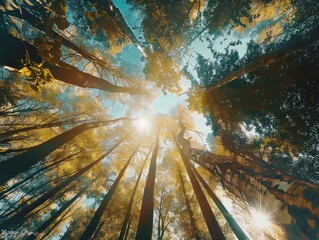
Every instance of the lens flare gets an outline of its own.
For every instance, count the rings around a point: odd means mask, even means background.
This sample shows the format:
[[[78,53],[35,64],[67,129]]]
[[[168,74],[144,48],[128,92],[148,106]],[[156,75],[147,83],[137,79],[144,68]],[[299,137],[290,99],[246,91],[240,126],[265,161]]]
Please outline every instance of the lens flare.
[[[150,119],[145,118],[141,118],[134,121],[134,127],[140,132],[148,133],[150,130],[151,124],[149,120]]]
[[[258,228],[262,229],[266,229],[271,223],[269,215],[265,213],[254,210],[251,211],[251,212],[253,224]]]

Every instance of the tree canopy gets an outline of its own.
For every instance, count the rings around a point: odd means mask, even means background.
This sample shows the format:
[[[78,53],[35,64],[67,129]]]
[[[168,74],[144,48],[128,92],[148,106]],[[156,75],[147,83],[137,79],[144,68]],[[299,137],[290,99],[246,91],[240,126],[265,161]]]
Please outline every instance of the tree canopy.
[[[88,0],[5,0],[0,2],[0,239],[135,239],[140,240],[163,239],[319,239],[319,91],[317,85],[319,74],[319,2],[315,0],[191,0],[187,1],[165,0]]]

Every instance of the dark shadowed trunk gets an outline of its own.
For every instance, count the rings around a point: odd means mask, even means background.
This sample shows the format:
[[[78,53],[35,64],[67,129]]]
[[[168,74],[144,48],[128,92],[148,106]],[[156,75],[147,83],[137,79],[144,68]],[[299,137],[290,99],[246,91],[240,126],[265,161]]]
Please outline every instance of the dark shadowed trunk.
[[[72,198],[68,201],[57,211],[52,214],[51,217],[40,226],[36,229],[36,234],[33,234],[26,238],[25,240],[32,240],[36,239],[36,237],[47,229],[60,215],[76,201],[84,192],[88,187],[90,185],[88,185],[85,187],[78,193]]]
[[[203,216],[209,231],[210,235],[212,239],[221,240],[225,240],[225,239],[224,235],[210,206],[203,191],[202,190],[196,178],[196,177],[191,169],[191,167],[187,157],[182,151],[180,147],[177,142],[175,135],[173,135],[176,147],[178,148],[180,155],[189,177],[193,188],[200,207]]]
[[[195,167],[191,164],[190,164],[193,171],[198,179],[202,184],[214,202],[225,218],[236,236],[239,240],[247,240],[249,239],[243,231],[236,221],[231,215],[225,207],[212,190],[205,181],[200,175]]]
[[[19,212],[4,221],[0,224],[0,229],[8,229],[20,222],[24,220],[25,217],[29,214],[35,209],[52,197],[56,194],[61,190],[77,179],[82,175],[102,161],[107,156],[123,141],[120,141],[111,148],[107,153],[103,154],[100,158],[83,168],[61,183],[52,189],[47,192],[30,204],[28,205]]]
[[[136,89],[117,86],[111,83],[104,79],[99,78],[87,73],[83,72],[79,70],[75,67],[63,62],[60,62],[59,65],[52,65],[46,62],[41,67],[49,69],[54,78],[63,82],[78,86],[80,87],[98,89],[103,91],[112,92],[122,93],[137,94],[141,94],[141,90],[136,88]],[[10,35],[0,28],[1,41],[2,47],[0,47],[0,65],[6,66],[15,69],[22,69],[21,61],[26,59],[26,55],[32,62],[40,64],[42,61],[41,57],[38,54],[36,47],[26,42],[14,37]]]
[[[11,130],[0,133],[0,139],[7,136],[12,136],[12,135],[21,133],[34,130],[43,129],[47,128],[58,127],[67,125],[80,123],[84,121],[78,121],[80,122],[69,120],[71,121],[59,121],[42,124],[40,124],[32,126],[16,129]]]
[[[81,55],[84,58],[94,63],[96,63],[112,71],[111,67],[106,64],[105,62],[79,47],[63,36],[54,30],[52,30],[53,39],[58,37],[62,39],[62,44],[66,47]],[[18,8],[20,9],[10,11],[6,11],[6,14],[13,16],[17,18],[22,19],[34,27],[44,32],[48,31],[43,24],[42,20],[38,18],[32,13],[26,9],[22,7]],[[41,6],[37,6],[38,9]]]
[[[82,240],[86,240],[90,239],[96,230],[101,218],[104,213],[106,208],[112,197],[118,185],[126,170],[134,156],[138,150],[139,146],[133,151],[133,152],[121,170],[116,179],[107,193],[104,197],[101,203],[97,209],[94,215],[86,229],[83,233],[80,238]]]
[[[189,214],[190,222],[191,228],[192,226],[191,232],[192,232],[195,239],[197,240],[201,240],[201,239],[198,228],[197,227],[196,220],[195,220],[193,211],[191,208],[191,207],[187,194],[186,187],[185,189],[184,177],[183,177],[180,169],[178,169],[178,174],[182,189],[182,190],[184,197],[188,214]]]
[[[4,184],[5,182],[21,173],[26,171],[32,166],[39,162],[44,161],[47,156],[65,143],[89,129],[105,126],[125,119],[127,118],[119,118],[113,120],[97,122],[89,123],[84,123],[78,126],[64,132],[48,140],[43,143],[36,146],[20,154],[0,163],[0,185]]]
[[[218,155],[205,151],[192,148],[189,142],[182,137],[186,129],[182,129],[178,139],[179,143],[183,146],[183,153],[192,160],[206,169],[218,177],[222,185],[229,191],[239,198],[248,203],[256,210],[262,209],[264,212],[271,213],[271,221],[282,227],[285,232],[288,239],[298,240],[299,239],[319,239],[319,186],[296,179],[277,170],[270,165],[266,166],[246,166],[241,164],[226,156]]]
[[[114,18],[114,19],[121,28],[123,32],[131,41],[135,46],[141,53],[144,56],[142,57],[146,57],[146,56],[145,52],[142,46],[139,42],[130,28],[127,24],[123,16],[119,10],[114,4],[111,0],[107,0],[108,5],[107,6],[105,9],[108,14],[112,17]]]
[[[34,179],[34,175],[35,176],[41,172],[46,170],[49,169],[53,170],[52,169],[57,166],[62,162],[67,162],[68,160],[72,160],[72,157],[77,155],[80,152],[77,152],[59,160],[47,165],[46,165],[28,176],[22,180],[15,183],[1,192],[0,193],[0,200],[7,196],[8,193],[11,192],[19,187],[22,187],[29,183],[31,179],[34,180],[38,178],[43,174],[39,175]]]
[[[141,177],[142,175],[144,166],[146,162],[151,151],[151,148],[149,152],[150,153],[148,153],[144,162],[141,168],[141,170],[136,181],[131,197],[128,205],[127,210],[122,226],[118,240],[123,240],[125,236],[125,234],[128,230],[128,226],[131,214],[132,208],[133,203],[135,194]]]
[[[127,239],[130,229],[131,223],[130,220],[126,230],[124,238],[124,240],[128,240]]]
[[[159,129],[158,129],[156,142],[154,148],[152,155],[148,173],[143,197],[141,210],[135,239],[138,240],[142,239],[145,240],[151,240],[152,238],[153,219],[154,197],[154,188],[156,172],[156,161],[158,152],[159,144]]]
[[[290,56],[296,54],[301,51],[306,49],[314,43],[319,39],[319,28],[317,27],[309,32],[305,38],[294,38],[286,42],[280,49],[276,49],[257,58],[248,63],[239,69],[231,73],[225,77],[221,79],[215,84],[211,86],[205,86],[206,90],[205,89],[205,94],[209,94],[214,90],[223,86],[231,82],[244,75],[252,72],[262,67],[266,67],[268,65],[273,64]]]

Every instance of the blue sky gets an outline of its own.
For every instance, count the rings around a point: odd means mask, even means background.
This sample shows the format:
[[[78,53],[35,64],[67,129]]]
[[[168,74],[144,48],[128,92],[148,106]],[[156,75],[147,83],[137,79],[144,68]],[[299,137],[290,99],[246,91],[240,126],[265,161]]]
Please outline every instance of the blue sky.
[[[187,107],[187,95],[183,94],[179,96],[169,93],[165,96],[158,88],[157,92],[157,96],[155,100],[150,103],[148,107],[154,115],[161,114],[170,114],[171,110],[174,109],[177,105],[181,104]],[[139,32],[133,28],[140,25],[143,17],[142,14],[135,10],[131,11],[129,5],[123,0],[117,0],[113,2],[119,8],[127,23],[131,28],[135,35],[143,41],[144,39],[140,32]],[[191,51],[191,56],[187,59],[190,72],[196,75],[196,71],[193,70],[197,63],[197,54],[202,54],[206,59],[211,59],[212,55],[208,47],[209,43],[206,39],[196,39],[190,47]],[[124,48],[123,51],[116,56],[120,61],[121,63],[125,62],[130,66],[134,65],[142,71],[144,63],[140,60],[142,55],[140,53],[133,44],[130,44]],[[196,130],[203,133],[204,135],[201,142],[204,143],[208,134],[213,131],[206,124],[206,119],[201,114],[195,113],[190,113],[194,120]],[[239,39],[234,33],[229,36],[219,36],[214,42],[213,48],[217,51],[221,52],[225,52],[225,48],[228,47],[230,42]],[[113,102],[109,102],[110,110],[115,117],[119,117],[124,116],[127,110],[127,107],[121,104]],[[252,38],[246,35],[245,37],[240,38],[242,44],[230,47],[232,49],[236,49],[241,57],[246,53],[247,44]],[[180,81],[183,92],[187,92],[190,86],[190,82],[184,78]],[[143,114],[149,114],[148,110],[143,109],[138,113],[134,113],[139,117],[143,117]]]
[[[185,94],[178,96],[174,94],[169,93],[165,96],[160,90],[157,90],[158,97],[148,105],[153,115],[162,114],[169,114],[171,110],[179,104],[187,105],[186,104],[187,95]],[[134,33],[138,38],[143,37],[138,31],[134,30],[133,26],[140,26],[142,20],[142,16],[139,12],[135,11],[130,11],[129,6],[124,0],[117,0],[113,2],[120,10],[122,14]],[[135,65],[142,69],[143,64],[140,60],[141,55],[134,45],[130,44],[124,48],[124,50],[116,57],[122,60]],[[111,114],[117,117],[123,116],[128,108],[122,104],[107,102],[110,107]],[[209,127],[205,125],[206,119],[198,114],[193,114],[194,119],[196,123],[197,130],[202,131],[205,135],[211,131]],[[207,51],[207,43],[201,43],[195,42],[195,50],[204,53]],[[182,85],[184,91],[188,91],[187,90],[190,85],[184,79]],[[139,114],[138,112],[137,115],[142,116],[146,111],[142,110]]]

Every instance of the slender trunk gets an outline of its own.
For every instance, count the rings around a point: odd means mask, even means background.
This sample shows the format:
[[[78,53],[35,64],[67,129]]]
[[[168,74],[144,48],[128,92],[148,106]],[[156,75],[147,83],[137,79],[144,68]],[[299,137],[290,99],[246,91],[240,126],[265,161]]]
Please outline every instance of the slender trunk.
[[[202,184],[214,202],[225,218],[236,236],[238,239],[239,240],[249,240],[249,239],[243,231],[236,221],[231,215],[225,207],[212,190],[205,181],[200,175],[195,167],[191,164],[190,164],[192,169],[196,176]]]
[[[50,239],[52,231],[61,223],[69,217],[71,216],[69,215],[70,216],[66,216],[71,212],[72,208],[72,207],[68,209],[55,224],[45,233],[43,235],[40,239],[41,240],[46,239]]]
[[[127,232],[128,225],[131,214],[132,208],[133,203],[135,194],[141,177],[142,175],[144,166],[146,162],[151,151],[151,148],[149,152],[150,153],[148,153],[144,162],[141,168],[141,170],[136,181],[131,197],[128,205],[126,213],[122,226],[118,240],[123,240],[126,232]]]
[[[142,239],[145,240],[151,240],[152,238],[153,219],[154,197],[154,188],[156,172],[156,162],[159,146],[159,129],[158,129],[156,142],[154,148],[152,155],[148,173],[143,197],[141,210],[135,239],[138,240]]]
[[[141,94],[141,89],[136,89],[117,86],[109,82],[104,79],[96,77],[90,74],[83,72],[79,70],[75,67],[63,62],[60,62],[59,65],[52,65],[47,62],[42,65],[43,68],[49,69],[54,78],[61,81],[74,85],[81,87],[88,88],[98,89],[103,91],[112,92],[135,94]],[[0,33],[3,47],[0,48],[0,65],[7,66],[16,69],[21,69],[21,60],[25,60],[27,55],[33,63],[41,63],[42,61],[41,57],[38,55],[36,47],[26,42],[12,36],[0,29]]]
[[[23,200],[23,198],[27,196],[31,193],[39,189],[41,189],[46,185],[50,184],[52,182],[56,181],[56,179],[51,179],[49,181],[37,186],[38,187],[34,188],[29,189],[26,193],[25,191],[21,197],[20,195],[20,198],[9,206],[6,211],[2,213],[0,217],[3,218],[7,218],[7,217],[15,212],[17,212],[17,210],[21,209],[26,205],[32,200],[37,197],[35,194],[32,194],[32,197],[29,198],[23,201],[17,208],[13,209],[12,208],[16,205]]]
[[[107,193],[104,197],[101,203],[95,213],[89,224],[86,229],[83,233],[80,238],[82,240],[86,240],[90,239],[96,230],[97,227],[103,214],[111,199],[118,185],[126,170],[134,156],[138,150],[139,146],[133,151],[133,152],[122,169],[118,175],[116,179]]]
[[[62,39],[62,44],[66,47],[81,55],[84,58],[94,63],[98,63],[99,65],[104,67],[112,71],[111,66],[107,66],[107,63],[96,57],[83,49],[79,47],[63,36],[56,31],[52,29],[53,38],[57,38],[58,37]],[[6,11],[6,14],[13,16],[17,18],[22,19],[34,27],[44,32],[48,32],[48,29],[45,29],[45,25],[41,25],[41,20],[39,19],[33,14],[21,6],[19,9],[11,11]]]
[[[185,23],[187,19],[188,18],[190,13],[194,6],[197,1],[198,0],[194,0],[191,4],[190,8],[189,9],[182,22],[183,23],[178,24],[176,28],[173,30],[173,34],[172,35],[165,43],[163,47],[163,49],[165,49],[168,43],[171,42],[170,45],[170,47],[172,47],[174,42],[177,37],[177,35],[180,31],[182,27]]]
[[[163,196],[161,196],[159,206],[158,212],[159,212],[158,216],[157,229],[157,240],[161,240],[161,234],[162,230],[163,230],[161,226],[162,226],[161,221],[162,223],[162,212],[163,200]]]
[[[191,206],[189,200],[187,196],[187,192],[185,187],[184,178],[182,175],[181,171],[182,170],[178,169],[178,174],[180,181],[182,189],[182,190],[185,200],[187,211],[189,215],[191,225],[192,229],[191,229],[194,236],[196,240],[201,240],[201,238],[199,234],[199,231],[197,227],[195,217],[194,219],[194,214],[191,208]]]
[[[310,31],[305,39],[298,38],[297,40],[294,38],[287,42],[280,48],[270,52],[258,57],[239,69],[231,73],[225,77],[219,80],[216,84],[209,86],[205,86],[206,90],[205,89],[205,94],[209,94],[216,89],[221,87],[231,82],[244,75],[271,64],[273,64],[283,59],[293,55],[307,48],[314,43],[319,39],[319,29],[318,27]]]
[[[191,168],[188,158],[182,151],[180,147],[177,142],[175,135],[173,135],[176,147],[178,148],[181,158],[188,174],[197,199],[202,213],[212,239],[221,240],[225,240],[225,239],[224,235],[210,206],[207,200],[203,191],[200,186],[198,181],[197,181],[196,177],[192,171]]]
[[[262,209],[264,212],[271,213],[272,221],[281,226],[287,235],[287,239],[319,239],[319,206],[318,202],[319,196],[319,186],[293,178],[292,176],[286,175],[272,167],[260,166],[245,166],[228,157],[214,154],[206,151],[190,148],[188,144],[184,145],[183,141],[178,141],[183,147],[183,152],[192,160],[206,169],[219,178],[222,185],[236,196],[250,204],[256,210]]]
[[[97,237],[103,225],[104,225],[105,221],[102,221],[97,228],[92,238],[94,240],[95,239],[99,239]]]
[[[141,53],[143,57],[146,57],[146,54],[142,46],[139,42],[130,28],[127,24],[123,16],[119,10],[114,4],[111,0],[108,0],[107,2],[108,4],[106,8],[105,9],[108,14],[112,17],[114,18],[114,19],[121,28],[123,32],[131,41],[135,46]]]
[[[105,126],[126,119],[124,118],[119,118],[114,120],[88,123],[84,123],[78,126],[64,132],[48,140],[43,143],[36,146],[20,154],[0,163],[0,185],[15,177],[19,174],[28,170],[32,166],[39,162],[44,161],[47,156],[55,150],[64,144],[85,131],[93,128]]]
[[[63,126],[71,124],[75,124],[78,122],[64,121],[58,121],[54,122],[43,124],[26,127],[17,129],[10,130],[2,133],[0,133],[0,138],[6,137],[7,136],[11,136],[15,134],[18,134],[24,132],[41,129],[56,127]]]
[[[74,185],[71,185],[64,188],[52,197],[46,202],[39,207],[37,208],[29,214],[28,213],[28,218],[36,217],[37,214],[40,213],[49,206],[59,199],[62,199],[60,198],[68,192],[73,190],[71,189],[74,189]]]
[[[21,221],[31,212],[57,193],[64,188],[77,179],[82,175],[95,166],[99,163],[115,149],[122,141],[121,141],[116,144],[110,150],[95,161],[83,168],[61,183],[40,197],[17,213],[13,216],[4,221],[0,224],[0,229],[7,229]]]
[[[18,182],[12,185],[8,188],[1,192],[0,193],[0,200],[8,195],[6,193],[10,192],[15,189],[19,187],[21,188],[23,186],[27,184],[28,180],[36,180],[32,178],[39,173],[45,170],[56,166],[62,162],[68,162],[65,160],[69,159],[78,154],[78,151],[77,153],[69,155],[70,156],[61,159],[61,160],[54,162],[51,164],[44,166],[46,167],[41,168],[35,172],[31,174],[21,181]],[[37,178],[40,177],[39,175]]]
[[[36,239],[37,235],[38,235],[45,231],[60,215],[80,197],[89,186],[90,184],[85,187],[71,199],[64,204],[59,210],[51,215],[51,217],[40,226],[36,229],[36,234],[33,234],[31,235],[27,238],[24,240],[31,240]]]
[[[131,222],[130,220],[127,228],[127,229],[125,233],[124,240],[128,240],[127,239],[129,232],[131,224]]]

